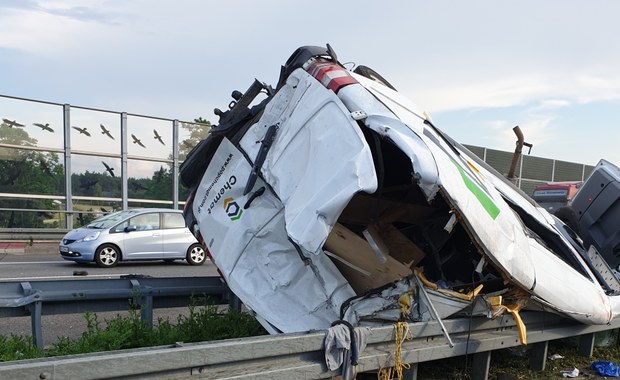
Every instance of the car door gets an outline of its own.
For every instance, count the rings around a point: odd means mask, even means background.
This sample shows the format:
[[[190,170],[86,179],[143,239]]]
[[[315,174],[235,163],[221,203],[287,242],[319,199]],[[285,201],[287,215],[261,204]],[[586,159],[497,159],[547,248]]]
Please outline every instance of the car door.
[[[123,240],[124,244],[123,259],[128,260],[161,259],[163,250],[163,239],[160,220],[160,213],[156,212],[150,212],[129,218],[127,232],[125,232]]]
[[[162,215],[162,229],[164,258],[184,258],[189,247],[189,246],[197,241],[186,226],[182,213],[164,212]]]

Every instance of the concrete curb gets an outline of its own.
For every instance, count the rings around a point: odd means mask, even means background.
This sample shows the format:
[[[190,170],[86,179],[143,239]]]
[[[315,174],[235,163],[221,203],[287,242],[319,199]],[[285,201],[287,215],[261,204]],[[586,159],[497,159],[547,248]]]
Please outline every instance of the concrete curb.
[[[52,253],[58,251],[58,246],[59,242],[53,241],[35,241],[31,242],[21,241],[0,241],[0,254],[17,255],[26,255],[35,254]]]

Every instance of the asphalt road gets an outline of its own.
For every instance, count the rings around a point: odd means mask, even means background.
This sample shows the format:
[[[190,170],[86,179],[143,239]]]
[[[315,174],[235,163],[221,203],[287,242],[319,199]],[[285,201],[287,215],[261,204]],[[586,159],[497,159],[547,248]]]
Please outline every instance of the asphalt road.
[[[74,272],[87,272],[87,277],[106,278],[118,278],[123,275],[132,274],[139,274],[157,277],[184,277],[217,275],[215,267],[208,261],[201,266],[192,266],[183,261],[176,261],[172,263],[166,263],[162,261],[134,262],[122,262],[113,268],[99,268],[95,264],[81,265],[62,259],[58,253],[53,252],[27,255],[0,254],[0,281],[48,280],[61,279],[65,280],[75,278]]]
[[[114,268],[99,268],[95,265],[81,265],[62,259],[57,252],[47,252],[34,254],[0,254],[0,282],[14,282],[44,280],[65,280],[91,278],[118,278],[123,275],[138,274],[156,277],[186,277],[209,276],[218,275],[214,265],[207,261],[203,266],[192,266],[183,261],[176,261],[172,263],[165,263],[161,261],[120,263]],[[66,314],[64,315],[51,315],[42,317],[43,340],[46,345],[56,342],[60,336],[76,339],[86,330],[86,323],[83,314]],[[30,317],[16,317],[0,318],[0,335],[8,336],[12,334],[30,336],[31,332]],[[154,321],[160,318],[167,318],[171,321],[175,321],[179,315],[187,312],[188,308],[175,308],[171,309],[154,309]],[[101,322],[112,318],[118,314],[127,314],[121,311],[120,312],[109,312],[97,313],[98,318]],[[81,275],[74,275],[74,272],[81,272]]]

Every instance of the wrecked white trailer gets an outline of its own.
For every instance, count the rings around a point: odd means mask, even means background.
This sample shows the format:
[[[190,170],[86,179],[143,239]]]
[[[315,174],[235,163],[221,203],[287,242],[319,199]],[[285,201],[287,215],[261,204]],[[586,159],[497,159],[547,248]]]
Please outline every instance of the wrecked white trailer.
[[[300,47],[283,66],[276,89],[256,81],[244,94],[233,92],[233,101],[225,112],[217,111],[221,121],[188,157],[181,167],[181,178],[191,191],[185,210],[186,222],[206,249],[232,291],[248,306],[271,333],[327,329],[336,321],[346,321],[354,326],[447,318],[456,315],[482,314],[491,317],[509,311],[517,318],[521,308],[557,312],[587,324],[606,324],[620,313],[617,279],[591,265],[596,252],[587,253],[572,232],[489,166],[434,126],[429,117],[376,73],[363,65],[347,71],[329,47]],[[521,325],[521,340],[525,342],[525,326]]]

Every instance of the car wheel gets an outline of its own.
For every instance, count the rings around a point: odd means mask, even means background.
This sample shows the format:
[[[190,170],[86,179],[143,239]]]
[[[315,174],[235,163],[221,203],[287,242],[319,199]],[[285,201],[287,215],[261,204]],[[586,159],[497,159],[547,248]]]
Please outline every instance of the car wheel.
[[[193,244],[188,250],[186,257],[187,262],[191,265],[201,265],[205,262],[206,254],[204,248],[199,244]]]
[[[113,245],[109,244],[104,244],[98,248],[95,254],[95,258],[96,264],[100,267],[104,268],[108,268],[116,266],[121,257],[121,253],[119,249]]]

